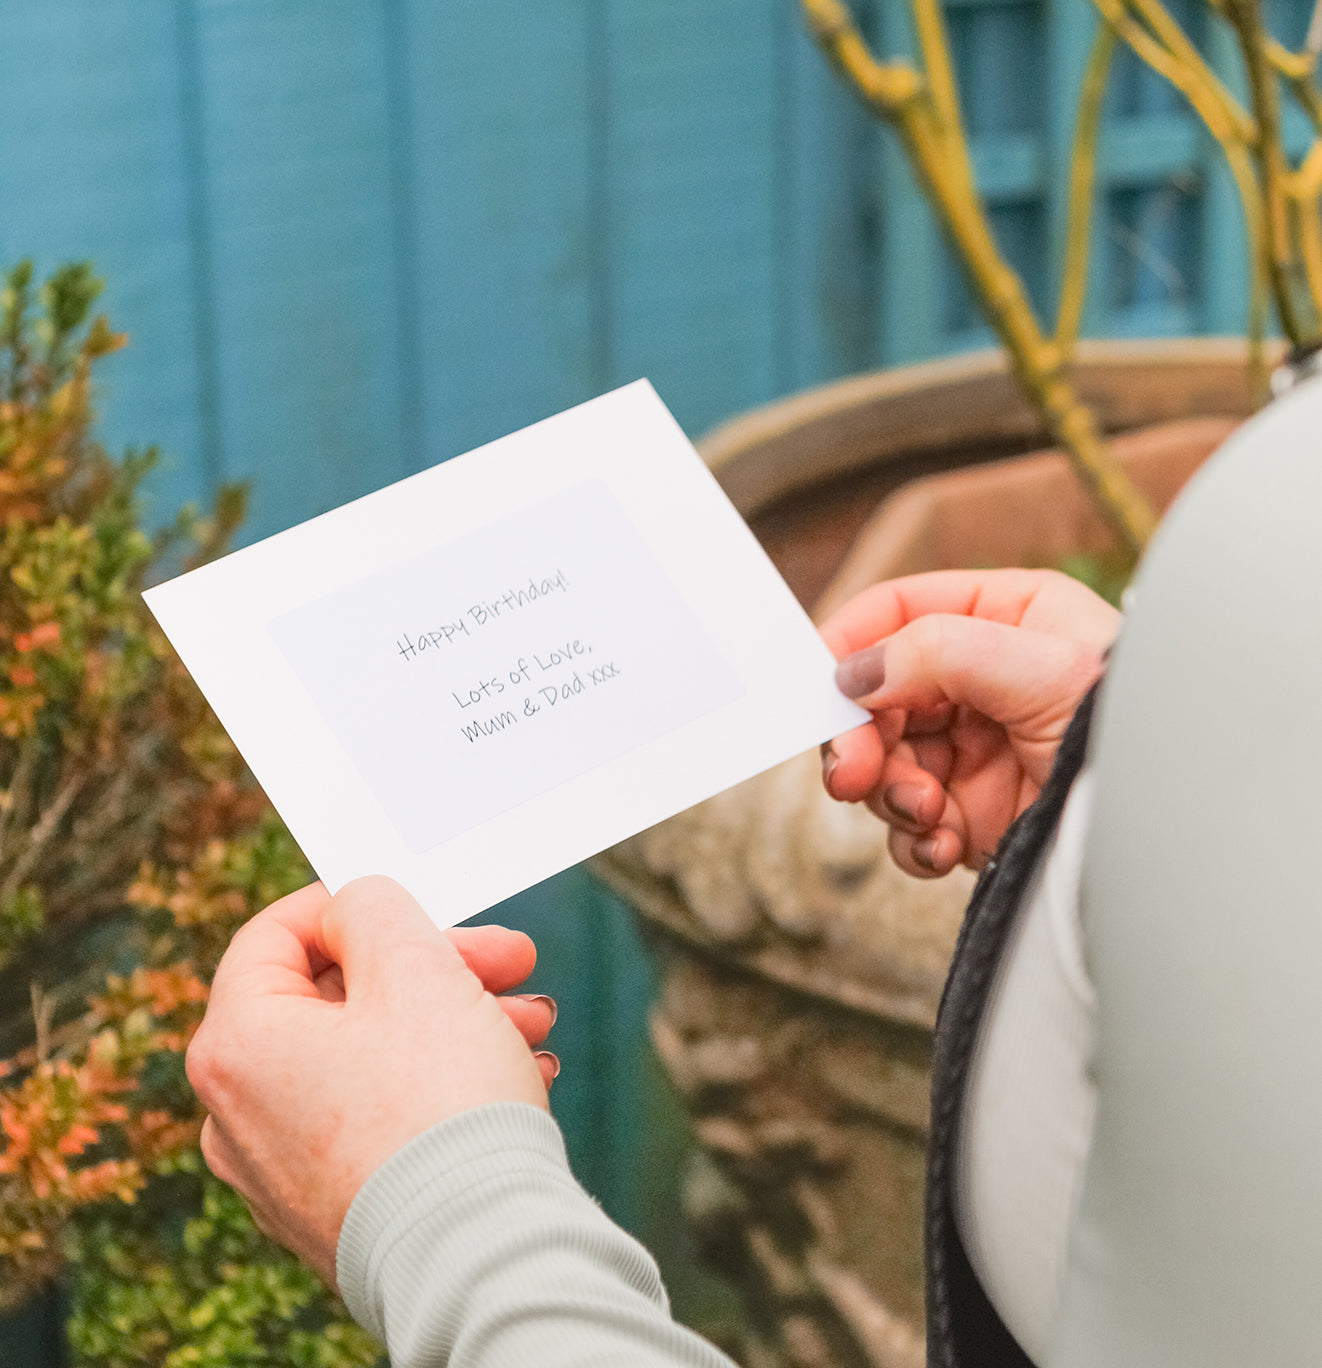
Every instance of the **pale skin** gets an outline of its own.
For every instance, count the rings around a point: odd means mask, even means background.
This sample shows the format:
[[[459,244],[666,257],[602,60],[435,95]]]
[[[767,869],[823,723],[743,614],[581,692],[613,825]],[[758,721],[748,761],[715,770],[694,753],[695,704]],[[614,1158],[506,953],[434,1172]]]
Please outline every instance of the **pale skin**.
[[[242,1193],[262,1230],[301,1256],[334,1287],[336,1243],[348,1206],[366,1178],[395,1151],[438,1121],[489,1102],[514,1101],[547,1108],[547,1088],[559,1065],[550,1053],[533,1053],[554,1022],[554,1004],[547,997],[496,997],[524,980],[532,969],[536,951],[527,936],[498,927],[458,928],[442,934],[405,890],[387,878],[357,879],[332,898],[321,884],[311,885],[273,904],[238,932],[217,970],[206,1016],[187,1053],[188,1076],[209,1114],[202,1133],[202,1152],[211,1171]]]
[[[262,1229],[298,1254],[334,1286],[336,1244],[348,1207],[367,1177],[399,1148],[438,1122],[485,1103],[515,1101],[543,1108],[558,1062],[538,1047],[554,1021],[554,1004],[545,997],[503,996],[531,973],[536,953],[528,937],[496,926],[438,931],[413,898],[389,878],[357,879],[333,897],[317,883],[273,904],[239,931],[217,970],[206,1017],[187,1054],[188,1076],[210,1114],[202,1132],[202,1151],[212,1171],[243,1194]],[[928,878],[963,863],[980,868],[1010,822],[1037,795],[1076,704],[1097,675],[1120,616],[1083,586],[1052,572],[1007,570],[915,576],[872,587],[843,607],[821,629],[839,661],[840,686],[874,712],[872,722],[836,739],[824,755],[824,781],[832,797],[866,803],[891,827],[890,845],[901,867]]]
[[[870,587],[834,613],[820,630],[839,662],[836,681],[845,693],[873,712],[873,721],[823,747],[823,780],[829,794],[842,801],[865,802],[890,828],[889,845],[897,864],[918,878],[942,876],[959,864],[981,869],[1012,820],[1033,801],[1048,775],[1065,728],[1084,694],[1097,677],[1120,625],[1120,614],[1085,586],[1055,571],[1005,570],[939,572],[896,579]]]

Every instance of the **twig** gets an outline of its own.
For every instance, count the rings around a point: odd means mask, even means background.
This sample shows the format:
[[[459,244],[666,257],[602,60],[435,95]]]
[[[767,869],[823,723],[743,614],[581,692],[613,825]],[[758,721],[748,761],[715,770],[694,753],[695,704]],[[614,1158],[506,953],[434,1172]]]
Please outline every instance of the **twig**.
[[[11,825],[20,806],[26,809],[26,793],[41,747],[38,737],[33,732],[22,741],[8,789],[8,800],[0,810],[0,862],[4,857],[4,846]]]
[[[1258,129],[1255,151],[1265,209],[1265,242],[1268,271],[1281,327],[1295,347],[1315,341],[1322,329],[1317,303],[1312,297],[1303,268],[1294,251],[1289,200],[1287,191],[1289,171],[1283,147],[1277,75],[1267,57],[1265,36],[1255,0],[1224,0],[1226,16],[1239,44],[1246,71],[1253,110]]]
[[[34,1048],[37,1063],[44,1063],[49,1057],[51,1042],[51,1030],[55,1007],[55,997],[44,992],[39,983],[34,980],[29,985],[31,1002],[35,1028],[35,1043]]]
[[[1307,48],[1299,53],[1292,53],[1274,38],[1266,36],[1266,51],[1268,59],[1285,81],[1298,105],[1311,122],[1315,133],[1322,133],[1322,97],[1314,81],[1319,58],[1319,52]]]
[[[35,865],[44,848],[56,831],[60,822],[86,783],[88,776],[86,772],[73,776],[64,786],[31,830],[27,846],[16,859],[0,888],[0,906],[5,905],[16,894],[24,879]]]
[[[915,28],[922,57],[924,72],[953,166],[957,167],[972,189],[975,180],[964,129],[946,27],[938,0],[911,0]]]
[[[1298,237],[1303,265],[1314,301],[1322,301],[1322,141],[1316,141],[1291,179],[1290,191],[1295,211]]]
[[[812,31],[830,59],[870,109],[895,127],[920,185],[953,242],[988,321],[1004,346],[1022,390],[1042,417],[1047,428],[1065,450],[1090,496],[1121,542],[1134,555],[1141,551],[1156,523],[1151,508],[1120,467],[1108,456],[1092,416],[1063,372],[1059,349],[1044,337],[1021,280],[1000,254],[981,199],[965,170],[967,152],[961,132],[943,118],[927,80],[910,66],[876,60],[840,0],[802,0]],[[944,43],[944,32],[932,35],[933,42]]]
[[[1223,151],[1241,202],[1246,230],[1250,287],[1246,328],[1249,344],[1249,378],[1251,391],[1265,400],[1268,392],[1265,341],[1271,297],[1270,280],[1262,200],[1249,149],[1258,136],[1257,126],[1221,83],[1158,0],[1092,0],[1101,14],[1139,58],[1179,89]],[[1131,12],[1131,8],[1143,16],[1142,23]],[[1160,31],[1162,40],[1155,36],[1154,27]]]
[[[1104,20],[1097,29],[1082,81],[1071,152],[1067,234],[1055,340],[1063,363],[1071,359],[1080,327],[1087,290],[1097,144],[1103,104],[1116,40],[1115,30]]]

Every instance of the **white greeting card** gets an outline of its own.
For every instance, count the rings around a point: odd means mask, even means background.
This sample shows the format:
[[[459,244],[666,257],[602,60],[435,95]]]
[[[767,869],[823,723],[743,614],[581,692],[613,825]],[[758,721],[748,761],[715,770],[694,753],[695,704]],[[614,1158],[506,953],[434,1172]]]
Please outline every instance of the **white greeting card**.
[[[386,873],[408,887],[440,925],[450,925],[867,718],[833,687],[833,660],[811,624],[649,384],[640,381],[356,501],[148,591],[147,602],[325,884],[333,890],[363,873]]]

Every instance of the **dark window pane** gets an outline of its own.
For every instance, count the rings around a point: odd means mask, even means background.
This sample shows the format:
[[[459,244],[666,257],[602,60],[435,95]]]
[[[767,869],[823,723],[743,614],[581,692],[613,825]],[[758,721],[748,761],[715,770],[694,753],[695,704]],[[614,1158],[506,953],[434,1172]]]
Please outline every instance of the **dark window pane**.
[[[1106,248],[1108,263],[1108,307],[1119,312],[1166,304],[1190,304],[1200,294],[1201,254],[1202,187],[1198,176],[1190,173],[1164,185],[1113,190],[1106,196]]]
[[[1047,75],[1043,7],[1039,0],[998,1],[949,7],[946,12],[963,111],[970,136],[1032,132],[1045,129],[1047,112]]]

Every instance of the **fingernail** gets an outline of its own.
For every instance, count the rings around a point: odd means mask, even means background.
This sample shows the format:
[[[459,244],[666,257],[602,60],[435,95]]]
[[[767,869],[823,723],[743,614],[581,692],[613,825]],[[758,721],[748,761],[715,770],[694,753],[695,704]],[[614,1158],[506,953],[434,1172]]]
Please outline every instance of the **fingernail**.
[[[829,794],[831,791],[831,780],[839,762],[839,758],[833,749],[831,743],[827,742],[823,744],[821,748],[823,784]]]
[[[918,811],[925,793],[918,786],[906,783],[895,783],[883,791],[883,801],[888,810],[902,821],[918,824],[922,821]]]
[[[547,1006],[551,1014],[551,1026],[553,1027],[558,1016],[558,1006],[555,1000],[548,995],[540,994],[517,994],[518,999],[531,1003],[541,1003]]]
[[[553,1065],[552,1079],[558,1077],[561,1070],[561,1063],[557,1055],[552,1052],[543,1050],[535,1051],[534,1057],[539,1060],[545,1059],[551,1061]]]
[[[936,865],[938,842],[935,835],[929,835],[915,842],[911,851],[913,862],[931,873],[939,872]]]
[[[885,652],[884,643],[880,643],[845,658],[837,665],[835,676],[836,683],[841,692],[851,699],[861,698],[880,688],[885,678],[884,656]]]

